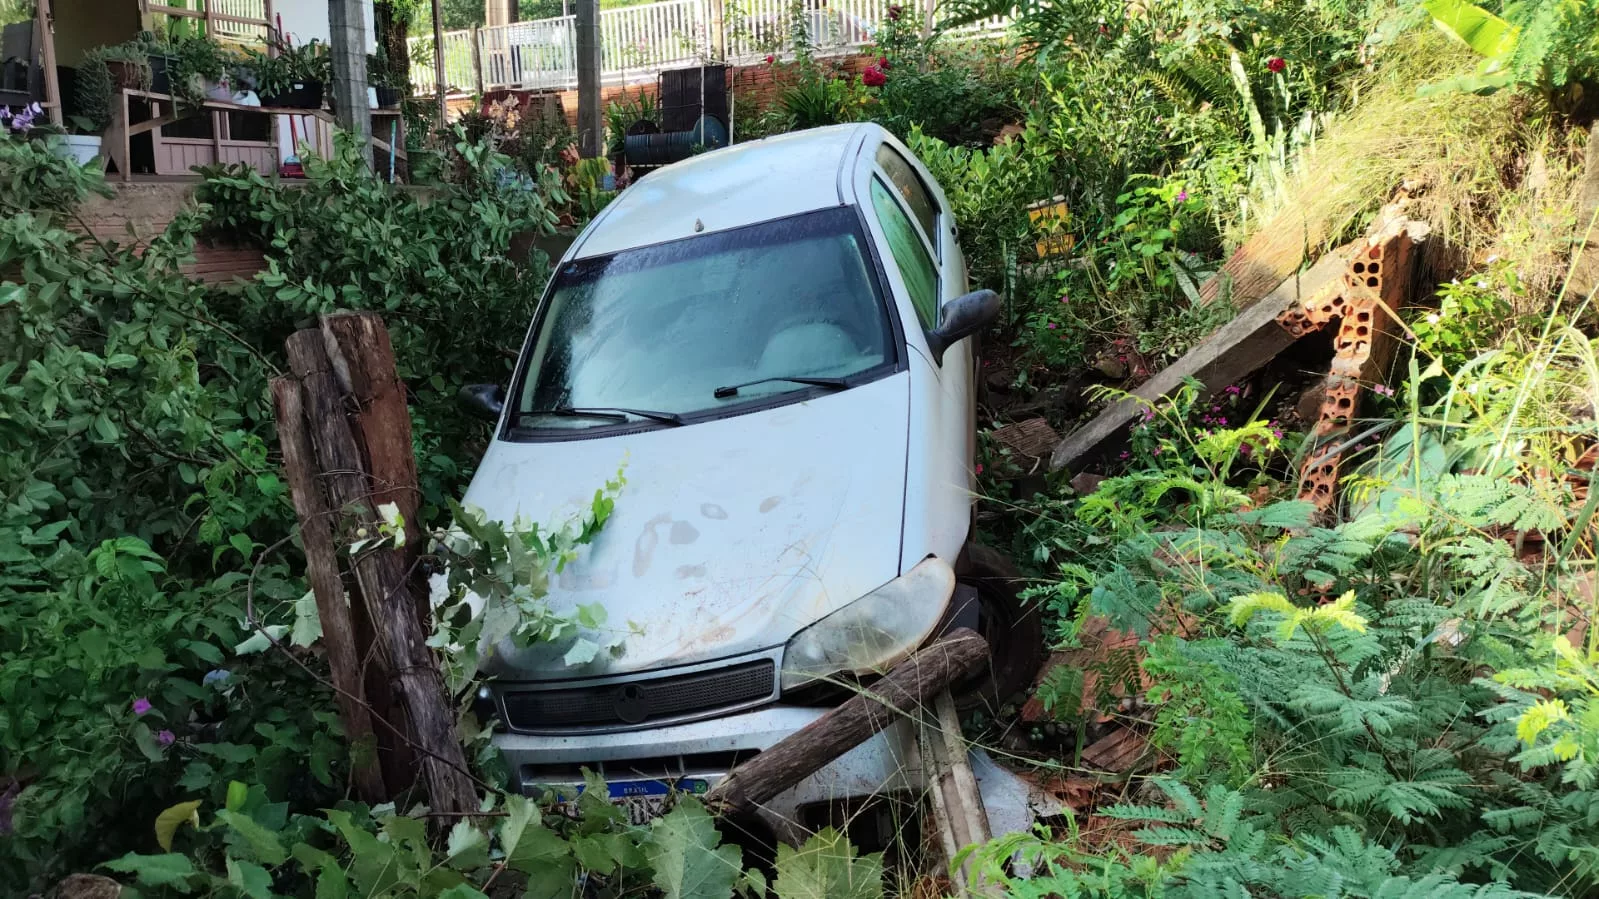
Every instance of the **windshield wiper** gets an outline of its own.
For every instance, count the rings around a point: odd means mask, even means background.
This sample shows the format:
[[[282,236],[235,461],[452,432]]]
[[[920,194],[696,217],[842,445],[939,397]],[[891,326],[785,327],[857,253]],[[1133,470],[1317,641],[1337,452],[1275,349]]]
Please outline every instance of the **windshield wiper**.
[[[518,420],[525,416],[540,415],[549,415],[567,417],[586,417],[619,421],[626,421],[629,415],[666,423],[676,426],[685,424],[681,415],[675,413],[620,407],[584,407],[556,406],[547,408],[530,410],[519,413]]]
[[[742,388],[773,382],[789,382],[812,386],[820,386],[835,389],[843,389],[849,386],[847,379],[835,377],[775,376],[717,388],[713,392],[714,397],[720,399],[737,395]]]

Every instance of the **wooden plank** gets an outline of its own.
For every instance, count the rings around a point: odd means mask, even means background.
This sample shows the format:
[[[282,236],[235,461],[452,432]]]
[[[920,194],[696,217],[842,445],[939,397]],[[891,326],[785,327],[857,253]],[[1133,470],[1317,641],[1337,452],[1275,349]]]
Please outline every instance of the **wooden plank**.
[[[706,796],[708,801],[734,814],[752,814],[757,807],[898,720],[919,716],[948,685],[980,669],[989,659],[989,647],[981,636],[963,627],[919,651],[881,678],[810,724],[738,766]]]
[[[1152,402],[1177,389],[1186,377],[1196,377],[1212,394],[1252,373],[1292,344],[1296,338],[1278,322],[1278,317],[1340,278],[1346,270],[1348,247],[1324,255],[1311,269],[1282,282],[1270,294],[1245,309],[1186,354],[1132,392],[1135,398]],[[1134,399],[1125,399],[1110,405],[1091,421],[1067,435],[1056,448],[1051,460],[1051,468],[1077,471],[1125,443],[1127,426],[1141,414],[1142,405]]]
[[[312,475],[316,463],[299,383],[289,378],[276,378],[271,385],[284,468],[300,528],[300,540],[307,559],[307,576],[316,600],[322,631],[322,639],[345,737],[354,747],[367,746],[367,752],[353,751],[351,775],[357,798],[372,804],[390,799],[377,763],[376,742],[362,681],[362,662],[357,649],[341,576],[327,502]]]
[[[402,555],[382,548],[361,553],[352,563],[357,590],[370,618],[376,645],[387,664],[403,710],[406,729],[419,757],[420,778],[433,811],[447,816],[467,814],[477,809],[476,794],[455,729],[454,717],[441,673],[426,643],[426,633],[415,611],[423,599],[412,594],[410,576]],[[324,333],[317,328],[298,331],[286,341],[291,369],[304,385],[319,469],[323,472],[332,508],[366,527],[375,529],[377,521],[372,486],[359,446],[346,415],[346,401],[324,347]],[[358,353],[360,347],[340,347],[347,358]]]

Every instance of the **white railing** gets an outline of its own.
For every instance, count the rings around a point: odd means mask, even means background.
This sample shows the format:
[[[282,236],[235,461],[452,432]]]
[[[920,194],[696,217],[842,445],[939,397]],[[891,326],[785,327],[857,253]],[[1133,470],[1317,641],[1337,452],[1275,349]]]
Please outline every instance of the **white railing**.
[[[602,79],[613,83],[652,75],[663,70],[721,57],[730,62],[747,63],[770,54],[782,56],[789,51],[794,23],[793,0],[667,0],[600,12]],[[569,89],[576,86],[575,16],[566,16],[444,34],[446,90],[456,94],[502,88]],[[826,55],[848,52],[872,43],[895,5],[910,28],[922,28],[933,0],[802,0],[805,30],[816,53]],[[432,95],[436,79],[431,37],[411,38],[411,83],[420,95]],[[965,37],[1003,32],[1009,22],[1003,16],[952,29],[954,35]],[[718,7],[721,13],[719,55],[715,19]],[[474,34],[478,52],[474,61]]]

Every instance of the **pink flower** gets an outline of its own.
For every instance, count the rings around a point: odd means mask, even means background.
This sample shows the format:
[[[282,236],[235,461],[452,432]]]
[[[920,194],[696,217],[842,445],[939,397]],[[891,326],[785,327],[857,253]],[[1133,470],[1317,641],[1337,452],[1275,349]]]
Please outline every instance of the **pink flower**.
[[[975,467],[975,473],[978,475],[982,475],[984,471],[984,466],[979,462]]]
[[[1067,294],[1062,294],[1059,299],[1060,303],[1064,304],[1069,302],[1069,298]]]
[[[765,57],[765,64],[769,66],[773,65],[775,62],[775,55],[770,54]]]
[[[1393,388],[1383,384],[1375,384],[1372,388],[1373,392],[1386,397],[1393,397],[1395,393]]]
[[[156,742],[161,746],[166,747],[172,745],[175,741],[175,736],[172,731],[164,729],[157,732],[155,735]]]
[[[1186,202],[1188,199],[1188,194],[1185,189],[1180,191],[1176,198],[1176,202]]]
[[[1267,62],[1267,66],[1268,70],[1274,73],[1282,73],[1286,68],[1286,60],[1280,57],[1272,57]]]
[[[1057,328],[1057,324],[1053,322],[1050,322],[1045,325],[1047,329],[1053,330]]]
[[[878,67],[885,72],[892,68],[890,60],[885,56],[879,58]]]
[[[151,711],[152,705],[148,699],[144,697],[140,697],[132,702],[132,709],[135,715],[141,716]]]
[[[874,64],[866,67],[861,76],[863,84],[869,87],[880,87],[886,83],[886,74]]]

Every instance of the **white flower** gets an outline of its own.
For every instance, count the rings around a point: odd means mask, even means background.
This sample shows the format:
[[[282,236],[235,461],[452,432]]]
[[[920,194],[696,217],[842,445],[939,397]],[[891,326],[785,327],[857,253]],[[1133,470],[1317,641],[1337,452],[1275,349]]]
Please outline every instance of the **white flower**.
[[[1441,319],[1440,313],[1435,312],[1427,314],[1426,319],[1429,324],[1437,324]]]
[[[1485,289],[1488,285],[1486,281],[1482,280],[1477,280],[1479,281],[1474,282],[1474,286],[1480,289]]]

